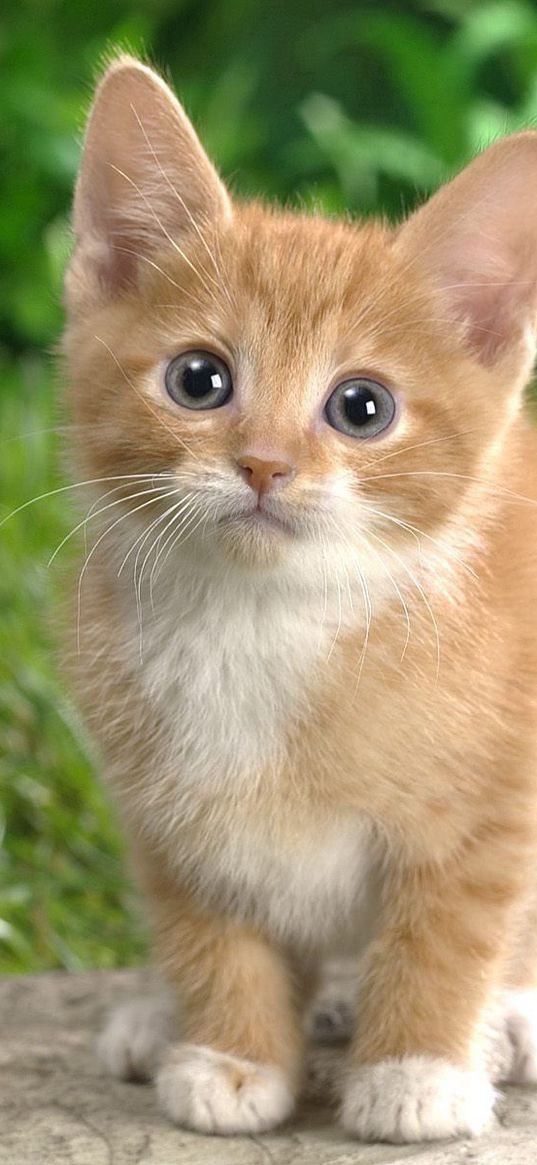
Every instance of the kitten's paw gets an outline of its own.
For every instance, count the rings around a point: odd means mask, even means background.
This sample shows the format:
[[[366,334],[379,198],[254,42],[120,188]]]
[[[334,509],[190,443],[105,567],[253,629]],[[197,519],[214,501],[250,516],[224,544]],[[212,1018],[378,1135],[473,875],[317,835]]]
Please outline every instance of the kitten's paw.
[[[101,1062],[106,1072],[120,1079],[142,1081],[152,1079],[165,1050],[175,1036],[173,1010],[167,998],[158,996],[132,999],[120,1004],[112,1013],[98,1040],[97,1050]]]
[[[506,1024],[513,1051],[512,1061],[509,1072],[504,1076],[505,1082],[520,1084],[537,1084],[537,991],[527,990],[509,993],[506,1002]]]
[[[496,1093],[485,1074],[461,1069],[442,1060],[424,1056],[415,1056],[401,1059],[391,1059],[357,1068],[348,1076],[341,1113],[342,1123],[348,1132],[365,1141],[385,1141],[396,1143],[427,1141],[458,1136],[479,1135],[491,1121]]]
[[[293,1109],[294,1097],[282,1073],[275,1068],[264,1066],[216,1051],[208,1047],[180,1043],[170,1050],[157,1076],[157,1087],[160,1103],[166,1114],[176,1123],[206,1134],[252,1134],[270,1129],[284,1121]]]

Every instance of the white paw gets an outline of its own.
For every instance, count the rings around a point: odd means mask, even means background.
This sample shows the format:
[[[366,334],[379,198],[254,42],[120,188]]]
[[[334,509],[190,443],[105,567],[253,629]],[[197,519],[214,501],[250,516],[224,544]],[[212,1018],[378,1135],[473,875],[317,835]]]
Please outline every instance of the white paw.
[[[204,1047],[190,1044],[177,1044],[170,1050],[157,1076],[157,1090],[161,1105],[167,1115],[176,1123],[203,1133],[226,1134],[257,1133],[274,1127],[282,1122],[292,1111],[294,1100],[284,1076],[275,1068],[267,1067]]]
[[[154,1076],[165,1049],[175,1036],[173,1010],[168,1000],[163,996],[132,999],[120,1004],[112,1013],[98,1041],[98,1055],[105,1070],[113,1076],[127,1080],[149,1080]]]
[[[476,1135],[484,1131],[491,1120],[495,1098],[495,1092],[485,1073],[460,1069],[443,1060],[424,1056],[414,1056],[401,1059],[391,1059],[357,1068],[347,1078],[341,1115],[343,1125],[348,1132],[365,1141],[386,1141],[396,1143],[415,1142],[446,1138],[458,1135]]]
[[[511,992],[506,999],[506,1019],[507,1029],[513,1048],[513,1059],[509,1072],[504,1078],[507,1082],[521,1084],[537,1084],[537,991],[525,990],[527,991]]]

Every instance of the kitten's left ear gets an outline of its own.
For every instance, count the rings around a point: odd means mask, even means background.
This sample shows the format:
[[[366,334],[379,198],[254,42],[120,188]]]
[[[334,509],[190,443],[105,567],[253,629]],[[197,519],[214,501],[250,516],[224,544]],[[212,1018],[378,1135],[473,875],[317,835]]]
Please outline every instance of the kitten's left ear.
[[[203,149],[188,118],[168,86],[154,71],[131,57],[121,56],[109,67],[97,89],[86,132],[82,161],[75,193],[73,216],[76,247],[67,282],[67,295],[71,306],[89,297],[109,298],[135,282],[140,265],[151,261],[151,254],[165,246],[180,245],[190,232],[201,231],[206,222],[216,223],[231,217],[231,202],[224,186]]]
[[[441,301],[462,328],[463,337],[475,357],[483,364],[493,365],[503,358],[514,360],[521,373],[528,376],[535,353],[537,322],[537,132],[528,131],[508,137],[491,146],[416,212],[400,230],[396,245],[409,260],[424,267],[438,287]]]

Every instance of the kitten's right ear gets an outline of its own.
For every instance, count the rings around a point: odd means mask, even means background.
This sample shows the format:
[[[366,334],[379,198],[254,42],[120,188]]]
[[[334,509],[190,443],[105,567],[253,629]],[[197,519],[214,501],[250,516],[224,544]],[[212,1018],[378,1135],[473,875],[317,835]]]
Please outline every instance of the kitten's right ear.
[[[180,245],[189,232],[203,229],[203,224],[220,222],[231,217],[231,204],[226,189],[204,151],[191,124],[171,90],[154,71],[131,57],[122,56],[109,67],[98,87],[86,131],[82,162],[74,199],[73,223],[76,245],[66,284],[69,307],[82,304],[89,298],[112,296],[135,283],[139,265],[145,263],[171,239]]]

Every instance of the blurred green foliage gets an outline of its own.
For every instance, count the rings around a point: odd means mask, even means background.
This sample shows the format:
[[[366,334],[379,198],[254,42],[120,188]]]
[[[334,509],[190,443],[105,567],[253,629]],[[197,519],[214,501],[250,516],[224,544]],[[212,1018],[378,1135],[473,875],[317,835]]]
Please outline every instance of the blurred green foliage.
[[[226,178],[239,195],[261,195],[332,212],[399,214],[494,136],[535,122],[537,114],[537,4],[525,0],[267,0],[104,0],[92,6],[81,0],[4,0],[0,20],[0,519],[29,498],[62,487],[57,458],[61,427],[48,356],[61,328],[61,282],[69,244],[68,214],[85,112],[103,55],[119,45],[144,54],[167,71]],[[90,743],[61,686],[54,663],[54,597],[61,588],[61,566],[47,572],[47,560],[74,520],[64,491],[20,511],[0,528],[0,838],[0,968],[8,971],[127,963],[139,957],[145,944],[131,901],[112,815],[96,782]]]

